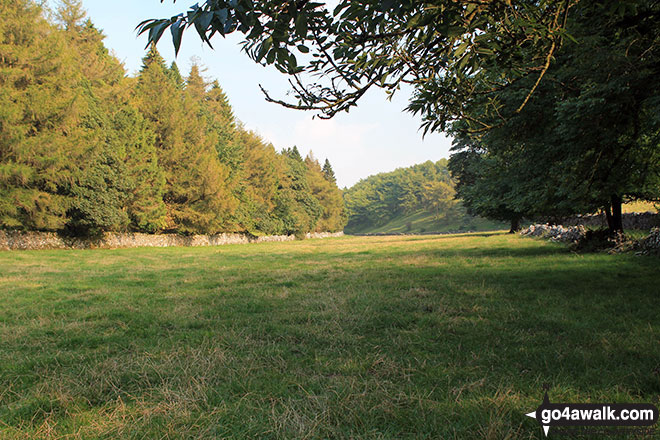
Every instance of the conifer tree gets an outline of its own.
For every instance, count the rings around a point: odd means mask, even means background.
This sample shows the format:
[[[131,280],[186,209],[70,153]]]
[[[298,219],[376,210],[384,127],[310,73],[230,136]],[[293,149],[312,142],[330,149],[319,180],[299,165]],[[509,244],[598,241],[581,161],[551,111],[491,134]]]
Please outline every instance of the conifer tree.
[[[283,224],[275,211],[277,204],[279,187],[284,177],[285,164],[282,155],[278,155],[273,146],[267,143],[256,133],[246,130],[242,127],[238,127],[234,141],[234,145],[240,145],[243,161],[237,178],[236,193],[240,203],[236,218],[240,230],[255,235],[284,233]]]
[[[333,169],[328,159],[326,158],[322,169],[325,179],[329,181],[329,182],[336,183],[336,177]]]
[[[164,224],[164,206],[162,201],[163,177],[154,156],[153,136],[139,113],[130,107],[123,67],[119,61],[110,54],[103,44],[104,36],[86,17],[80,1],[69,0],[61,3],[57,12],[57,21],[63,25],[62,32],[76,58],[74,64],[80,66],[81,72],[76,88],[80,91],[80,99],[86,104],[81,114],[78,128],[82,134],[82,143],[85,150],[84,157],[74,162],[76,171],[65,190],[71,200],[67,213],[67,229],[76,234],[94,234],[111,230],[126,230],[157,231]]]
[[[282,152],[284,155],[298,162],[303,162],[303,159],[299,151],[295,145],[291,148],[285,149]]]
[[[185,87],[185,81],[182,76],[178,67],[178,66],[175,61],[173,61],[170,66],[168,73],[170,77],[173,81],[177,87],[177,88],[182,89]]]
[[[219,162],[218,156],[203,124],[198,124],[197,120],[203,120],[203,95],[193,93],[187,89],[180,91],[169,74],[169,70],[155,47],[151,47],[143,62],[143,68],[139,76],[137,91],[138,107],[153,125],[156,133],[156,147],[159,163],[164,172],[166,183],[163,198],[167,208],[166,226],[167,230],[185,233],[214,233],[224,230],[235,207],[235,201],[227,188],[228,169]]]
[[[0,228],[65,230],[78,235],[117,231],[200,233],[243,231],[256,235],[305,232],[336,227],[338,190],[328,161],[323,171],[315,159],[304,162],[296,146],[278,155],[273,146],[254,133],[245,130],[235,118],[227,97],[217,81],[209,83],[202,77],[202,69],[194,62],[187,78],[183,79],[175,63],[168,67],[154,46],[149,48],[137,78],[126,78],[123,66],[103,45],[104,36],[86,16],[81,0],[60,1],[52,24],[45,19],[42,11],[33,0],[0,3],[0,125]]]
[[[232,109],[228,99],[216,79],[211,84],[206,96],[206,103],[210,116],[210,130],[214,133],[215,139],[215,147],[219,157],[220,161],[229,167],[230,177],[232,181],[236,181],[243,162],[243,152],[244,148],[236,139],[239,129]]]
[[[85,19],[87,15],[81,0],[59,0],[56,10],[56,21],[62,25],[65,30],[77,32],[84,24]]]
[[[284,232],[288,234],[303,234],[313,230],[322,214],[322,207],[311,191],[307,178],[307,168],[296,146],[282,151],[285,161],[285,171],[280,182],[280,188],[278,192],[276,212],[283,222]]]
[[[63,193],[63,188],[72,176],[75,162],[80,159],[80,134],[77,127],[83,104],[75,88],[80,74],[65,41],[42,16],[41,8],[28,0],[19,0],[0,3],[0,66],[0,182],[0,227],[49,230],[55,230],[64,226],[69,200]]]
[[[337,231],[342,230],[345,223],[345,215],[344,204],[342,194],[335,182],[328,179],[325,169],[322,169],[319,163],[310,152],[305,159],[305,164],[307,168],[307,181],[312,195],[318,202],[322,209],[321,215],[313,229],[318,232],[325,231]],[[329,162],[326,158],[325,165],[329,166]]]
[[[165,227],[166,208],[162,198],[165,187],[165,180],[163,171],[159,165],[157,153],[155,146],[155,136],[147,122],[137,110],[131,107],[127,106],[113,116],[111,130],[108,130],[108,136],[113,136],[106,141],[117,151],[118,156],[125,166],[125,172],[123,176],[127,193],[124,206],[130,222],[130,229],[142,232],[158,232]]]
[[[165,182],[163,197],[166,207],[165,229],[171,231],[178,231],[185,206],[189,195],[185,194],[187,183],[182,182],[182,168],[191,165],[181,163],[185,154],[187,146],[184,140],[185,132],[183,128],[183,101],[181,93],[172,79],[164,60],[158,52],[155,46],[151,46],[143,59],[143,64],[139,75],[136,90],[136,105],[140,111],[150,123],[155,133],[155,146],[159,164],[163,171]]]
[[[183,113],[186,117],[181,123],[185,131],[187,153],[182,161],[190,161],[191,165],[187,174],[196,176],[186,182],[191,189],[196,187],[197,192],[190,193],[188,210],[198,216],[197,220],[188,216],[189,221],[196,223],[193,229],[200,232],[204,230],[214,233],[223,231],[230,227],[230,220],[235,209],[237,202],[232,193],[229,184],[229,169],[225,164],[221,163],[216,148],[216,137],[211,128],[209,110],[207,104],[207,85],[202,76],[198,65],[193,62],[190,73],[187,77],[183,103]],[[204,121],[206,124],[199,124],[198,121]]]

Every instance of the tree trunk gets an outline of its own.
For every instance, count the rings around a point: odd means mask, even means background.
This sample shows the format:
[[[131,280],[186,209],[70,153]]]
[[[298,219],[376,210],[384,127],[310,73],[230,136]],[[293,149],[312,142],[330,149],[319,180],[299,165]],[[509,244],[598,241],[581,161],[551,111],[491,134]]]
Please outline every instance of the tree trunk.
[[[520,219],[518,218],[513,218],[515,219],[511,219],[511,227],[509,233],[512,234],[518,232],[520,229]]]
[[[611,195],[611,205],[612,213],[611,217],[612,223],[608,226],[610,226],[610,233],[623,232],[622,211],[622,198],[618,195]]]
[[[605,213],[608,230],[609,232],[613,231],[613,223],[612,212],[610,203],[608,203],[608,204],[604,209],[604,213]]]
[[[608,228],[608,232],[612,235],[616,234],[618,232],[623,232],[622,215],[622,200],[620,196],[616,195],[612,195],[610,199],[610,204],[605,210]]]
[[[612,232],[613,230],[613,222],[610,203],[605,207],[604,211],[606,218],[608,229],[608,231]]]

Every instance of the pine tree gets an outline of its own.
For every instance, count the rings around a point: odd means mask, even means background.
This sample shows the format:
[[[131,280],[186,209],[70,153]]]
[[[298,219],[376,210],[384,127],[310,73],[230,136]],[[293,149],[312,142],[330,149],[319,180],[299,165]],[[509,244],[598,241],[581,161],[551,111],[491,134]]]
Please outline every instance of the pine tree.
[[[170,77],[176,86],[178,88],[182,90],[185,86],[185,82],[175,61],[173,61],[170,66],[168,73]]]
[[[298,235],[313,231],[322,213],[323,208],[312,193],[307,178],[307,168],[296,146],[292,148],[284,150],[283,154],[286,166],[280,182],[280,188],[278,192],[276,212],[282,221],[285,233]]]
[[[0,228],[65,230],[78,235],[117,231],[204,233],[245,231],[256,235],[305,232],[336,227],[339,191],[326,173],[312,156],[304,162],[296,146],[278,155],[273,146],[254,133],[244,130],[237,122],[227,98],[217,81],[208,84],[195,62],[185,81],[174,62],[169,68],[154,46],[149,47],[138,78],[126,78],[122,64],[103,45],[104,36],[87,17],[80,0],[60,1],[53,25],[43,18],[42,10],[31,0],[11,2],[0,2],[0,95]]]
[[[275,212],[280,185],[284,177],[285,164],[282,156],[277,154],[274,147],[266,142],[257,134],[239,127],[235,135],[234,144],[239,145],[243,160],[236,179],[236,194],[240,201],[236,216],[236,221],[239,226],[238,230],[244,231],[253,235],[272,234],[279,234],[284,233],[282,222]]]
[[[66,220],[65,215],[69,202],[63,190],[71,179],[75,164],[81,156],[81,138],[78,122],[85,105],[75,87],[79,82],[80,73],[64,38],[43,18],[41,9],[29,0],[0,2],[0,60],[0,176],[0,227],[54,230],[61,228]]]
[[[75,57],[74,64],[80,66],[81,75],[75,85],[85,106],[81,112],[78,127],[85,152],[83,157],[73,162],[75,170],[64,192],[71,199],[67,212],[67,230],[78,235],[96,234],[106,231],[128,230],[156,231],[164,224],[164,206],[162,200],[163,183],[162,172],[155,164],[153,137],[141,116],[128,103],[128,85],[124,78],[124,69],[120,62],[110,54],[103,44],[104,36],[86,17],[80,1],[69,0],[60,4],[57,13],[57,21],[63,25],[62,34]],[[143,184],[149,184],[147,188],[136,188]]]
[[[212,233],[220,232],[230,228],[230,220],[236,207],[237,201],[231,192],[228,167],[220,161],[216,148],[216,135],[212,129],[210,112],[208,107],[207,90],[208,86],[202,76],[198,65],[193,63],[190,73],[187,78],[184,96],[184,112],[187,116],[182,123],[186,132],[184,136],[188,145],[188,159],[194,163],[198,161],[201,172],[196,176],[198,180],[189,182],[191,187],[197,186],[198,193],[189,198],[195,202],[188,205],[190,210],[198,216],[197,220],[189,217],[196,225],[197,231],[206,231]],[[192,175],[199,170],[191,168]],[[205,124],[198,124],[197,121],[205,121]]]
[[[158,232],[165,227],[166,208],[162,198],[165,187],[165,180],[163,171],[159,165],[157,153],[155,146],[155,136],[140,113],[131,106],[127,106],[113,116],[111,130],[107,131],[113,135],[107,141],[116,151],[125,168],[123,176],[125,187],[127,192],[124,206],[130,222],[130,229],[142,232]]]
[[[201,74],[201,70],[198,64],[193,61],[190,72],[185,82],[185,88],[188,96],[200,107],[204,107],[206,96],[207,85]],[[202,108],[202,110],[206,110],[206,108]]]
[[[322,169],[325,179],[330,182],[335,183],[336,183],[336,177],[332,167],[328,159],[326,158]]]
[[[148,69],[153,66],[157,66],[158,70],[164,73],[168,71],[166,66],[165,61],[160,54],[154,44],[151,44],[147,53],[142,60],[142,65],[140,73],[144,73]],[[142,79],[142,74],[138,77]]]
[[[305,164],[307,168],[307,180],[311,193],[322,207],[322,212],[320,217],[314,227],[314,230],[318,232],[327,231],[338,231],[342,230],[345,223],[345,214],[344,203],[341,191],[333,180],[329,180],[326,170],[329,166],[329,161],[326,159],[323,169],[310,151],[310,153],[305,159]]]
[[[243,146],[236,140],[237,134],[239,131],[233,111],[226,95],[217,80],[212,82],[209,90],[206,95],[206,103],[210,116],[210,130],[215,134],[215,147],[220,161],[229,167],[231,181],[237,181],[240,169],[243,165]]]
[[[299,151],[295,145],[291,148],[285,149],[281,153],[294,160],[302,163],[303,159]]]
[[[82,0],[59,0],[56,10],[56,21],[62,25],[65,30],[76,32],[83,26],[87,14],[83,7]]]
[[[167,230],[185,233],[214,233],[224,230],[235,207],[235,202],[227,186],[228,170],[220,162],[205,124],[197,124],[198,119],[204,120],[203,96],[184,89],[180,90],[169,75],[164,61],[155,48],[151,47],[143,62],[143,68],[139,75],[137,91],[137,100],[139,108],[153,125],[156,135],[156,147],[159,165],[164,171],[166,183],[163,198],[167,209],[166,226]],[[194,83],[196,78],[187,78]]]

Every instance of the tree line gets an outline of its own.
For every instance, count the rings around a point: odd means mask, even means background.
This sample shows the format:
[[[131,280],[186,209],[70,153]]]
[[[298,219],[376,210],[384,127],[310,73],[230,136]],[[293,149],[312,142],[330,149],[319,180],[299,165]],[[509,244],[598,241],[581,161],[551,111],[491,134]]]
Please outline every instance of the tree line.
[[[171,27],[174,45],[179,44],[185,28],[209,44],[212,37],[240,31],[245,37],[244,52],[255,61],[291,75],[294,100],[284,101],[265,93],[266,99],[290,107],[317,111],[324,118],[356,106],[368,89],[378,87],[393,95],[406,83],[413,87],[408,110],[421,117],[423,131],[446,131],[457,139],[449,166],[457,183],[457,193],[471,212],[494,219],[510,221],[514,231],[523,217],[559,221],[567,215],[604,211],[611,234],[622,230],[621,203],[631,200],[660,201],[660,2],[653,0],[601,0],[515,1],[423,0],[419,1],[339,0],[332,9],[320,2],[293,2],[282,8],[276,0],[210,0],[190,6],[187,12],[169,18],[146,20],[139,29],[155,42]]]
[[[435,162],[430,161],[405,168],[400,168],[391,172],[377,174],[361,180],[356,184],[344,192],[344,196],[349,216],[348,228],[383,225],[396,218],[419,211],[424,211],[434,214],[438,219],[448,214],[456,205],[454,184],[449,172],[446,158]]]
[[[329,161],[322,165],[310,154],[304,159],[295,147],[280,152],[254,132],[245,129],[235,117],[226,96],[217,81],[208,82],[195,62],[185,78],[173,62],[169,67],[152,44],[136,77],[128,77],[121,63],[103,45],[104,36],[85,15],[80,0],[66,0],[47,18],[43,7],[31,0],[19,0],[0,4],[0,156],[0,228],[26,230],[63,231],[80,236],[108,231],[169,232],[186,234],[240,232],[258,235],[342,230],[346,220],[344,204]]]

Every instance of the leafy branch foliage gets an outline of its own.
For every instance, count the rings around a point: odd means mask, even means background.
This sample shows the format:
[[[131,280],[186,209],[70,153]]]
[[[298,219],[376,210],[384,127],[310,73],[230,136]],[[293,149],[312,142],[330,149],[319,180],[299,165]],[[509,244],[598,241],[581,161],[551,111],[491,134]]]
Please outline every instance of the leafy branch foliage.
[[[567,17],[567,28],[577,41],[567,41],[556,54],[555,61],[525,108],[500,126],[476,136],[465,129],[469,121],[460,121],[452,126],[456,140],[450,166],[458,184],[458,193],[472,211],[494,218],[514,220],[523,216],[559,220],[568,215],[604,211],[611,231],[622,230],[621,203],[628,200],[658,200],[660,196],[660,63],[660,3],[651,1],[638,0],[626,2],[594,2],[575,9]],[[525,79],[499,93],[498,103],[503,112],[512,110],[529,87],[532,79]],[[469,112],[476,116],[489,104],[486,100],[472,100]]]
[[[207,0],[202,5],[194,4],[188,11],[170,18],[146,20],[138,26],[139,32],[147,34],[149,42],[158,42],[166,29],[170,29],[174,47],[178,51],[184,31],[192,27],[203,41],[210,45],[214,36],[240,32],[246,37],[242,49],[256,62],[272,66],[289,76],[295,99],[292,103],[273,98],[264,89],[267,99],[289,107],[318,111],[321,117],[327,118],[353,107],[371,87],[382,88],[392,95],[404,84],[411,85],[415,91],[408,110],[422,115],[424,131],[444,129],[447,122],[466,117],[465,102],[476,96],[488,96],[527,76],[539,81],[547,70],[551,59],[565,36],[564,25],[569,10],[576,4],[576,0],[542,1],[408,0],[341,0],[331,12],[324,3],[305,0],[278,1],[270,0]],[[524,107],[529,97],[523,96],[512,114]],[[489,126],[481,117],[473,120],[479,129]],[[495,77],[486,74],[496,66],[502,74]],[[536,86],[532,85],[528,91],[530,96]],[[497,113],[492,109],[487,110],[488,115]]]

